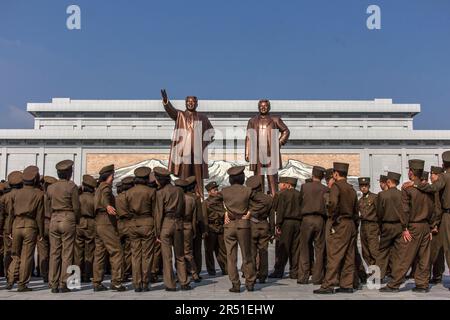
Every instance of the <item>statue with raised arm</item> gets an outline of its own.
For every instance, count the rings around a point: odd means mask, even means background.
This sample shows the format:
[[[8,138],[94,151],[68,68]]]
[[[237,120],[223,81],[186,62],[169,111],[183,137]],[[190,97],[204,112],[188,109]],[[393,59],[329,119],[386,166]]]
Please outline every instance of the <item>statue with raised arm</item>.
[[[214,129],[206,115],[197,112],[198,100],[195,96],[186,96],[185,103],[186,110],[182,111],[174,108],[169,99],[165,89],[161,90],[163,106],[166,112],[175,122],[174,132],[172,138],[168,166],[169,171],[174,175],[182,179],[186,179],[190,176],[195,176],[197,184],[196,192],[203,198],[203,179],[209,178],[208,167],[208,154],[207,149],[208,145],[214,141]]]
[[[260,100],[258,104],[259,114],[248,121],[247,130],[247,134],[245,144],[245,160],[250,163],[250,171],[253,171],[255,175],[261,176],[263,186],[265,185],[263,176],[267,176],[268,187],[271,195],[274,196],[277,190],[278,182],[278,171],[282,166],[280,149],[288,140],[290,133],[288,128],[279,116],[269,114],[270,110],[270,100]]]

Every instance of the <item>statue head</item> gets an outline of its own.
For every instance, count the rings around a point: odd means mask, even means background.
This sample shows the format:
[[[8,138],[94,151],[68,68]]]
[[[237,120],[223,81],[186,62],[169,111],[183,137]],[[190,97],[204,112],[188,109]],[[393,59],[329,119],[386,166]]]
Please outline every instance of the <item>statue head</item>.
[[[271,106],[270,105],[270,101],[266,99],[263,99],[258,102],[258,107],[260,115],[267,115],[270,111]]]
[[[186,109],[192,112],[195,111],[198,105],[198,98],[195,96],[187,96],[185,100]]]

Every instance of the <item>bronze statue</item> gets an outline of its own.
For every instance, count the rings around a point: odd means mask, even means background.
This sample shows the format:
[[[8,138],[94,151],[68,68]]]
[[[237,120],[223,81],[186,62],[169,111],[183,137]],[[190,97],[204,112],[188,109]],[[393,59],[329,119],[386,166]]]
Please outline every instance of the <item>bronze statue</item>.
[[[278,171],[282,166],[280,149],[288,140],[290,133],[288,128],[279,116],[274,116],[270,114],[270,100],[260,100],[258,104],[259,114],[248,121],[247,129],[247,133],[245,145],[245,160],[250,163],[250,171],[253,171],[255,175],[260,175],[264,186],[264,177],[266,174],[270,193],[273,197],[277,191],[278,179]]]
[[[214,141],[214,129],[206,115],[197,112],[198,100],[196,96],[190,96],[186,97],[185,102],[186,110],[182,111],[174,108],[169,99],[165,89],[161,90],[163,106],[166,112],[175,122],[175,126],[171,144],[168,168],[170,172],[181,179],[185,179],[191,176],[196,176],[197,188],[196,192],[203,198],[203,179],[208,178],[208,156],[207,149],[208,145]]]

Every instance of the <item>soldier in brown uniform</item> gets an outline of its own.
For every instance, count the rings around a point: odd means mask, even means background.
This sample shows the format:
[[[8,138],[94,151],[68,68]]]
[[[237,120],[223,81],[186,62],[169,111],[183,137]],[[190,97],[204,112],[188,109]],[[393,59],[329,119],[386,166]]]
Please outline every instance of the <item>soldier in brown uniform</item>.
[[[370,191],[370,178],[366,177],[362,177],[358,179],[360,190],[362,195],[358,202],[361,223],[360,228],[360,236],[362,256],[367,266],[375,265],[378,254],[379,246],[379,236],[380,232],[376,206],[377,200],[377,195],[371,192]]]
[[[406,184],[402,191],[402,207],[403,211],[400,217],[403,230],[402,235],[403,241],[401,241],[398,253],[399,261],[392,266],[392,278],[386,286],[380,289],[381,292],[398,292],[400,286],[404,281],[407,272],[416,258],[419,259],[416,270],[414,274],[415,284],[413,291],[422,293],[429,291],[430,259],[431,230],[433,225],[433,221],[434,205],[432,196],[416,188],[410,187]],[[420,184],[420,178],[423,172],[424,164],[424,160],[409,160],[409,170],[408,174],[410,181],[416,185]]]
[[[440,197],[440,192],[434,192],[435,213],[434,226],[432,230],[432,235],[430,259],[430,263],[432,270],[432,277],[429,283],[436,284],[442,282],[442,275],[445,270],[445,261],[443,245],[444,236],[443,232],[440,232],[440,227],[442,216],[442,209]],[[431,182],[433,183],[437,181],[439,175],[443,173],[443,169],[440,167],[432,166],[430,172],[431,170]]]
[[[126,199],[126,192],[134,186],[134,177],[126,177],[116,184],[117,195],[115,199],[116,208],[117,214],[117,227],[120,238],[121,245],[123,250],[123,282],[128,281],[128,279],[132,274],[132,263],[131,240],[131,235],[132,215],[129,211]]]
[[[403,240],[401,239],[402,229],[400,219],[402,212],[401,191],[397,189],[401,176],[399,173],[392,172],[388,172],[386,184],[389,189],[378,192],[377,203],[377,214],[380,225],[380,239],[378,253],[376,260],[376,265],[378,265],[380,269],[380,275],[382,281],[390,271],[393,265],[398,263],[399,258],[397,254]]]
[[[384,191],[389,189],[388,185],[387,184],[387,179],[388,179],[386,175],[380,175],[379,179],[379,183],[381,191]]]
[[[156,189],[148,187],[149,176],[152,170],[147,167],[139,167],[134,172],[135,178],[133,187],[126,192],[126,204],[132,217],[130,228],[131,244],[132,256],[133,284],[135,292],[145,292],[150,290],[150,274],[155,240],[154,223],[154,218],[156,202]]]
[[[14,274],[17,268],[19,271],[18,292],[23,292],[32,291],[27,286],[31,278],[33,261],[36,243],[38,241],[42,241],[44,230],[44,194],[38,187],[40,179],[39,170],[36,166],[28,166],[23,173],[23,179],[24,187],[16,192],[11,200],[13,209],[10,213],[11,219],[7,233],[10,238],[12,234],[12,262],[9,267],[8,274],[8,282],[7,289],[11,289],[14,283]]]
[[[116,217],[117,213],[115,207],[115,199],[112,190],[112,186],[114,178],[114,165],[109,165],[102,168],[99,173],[99,184],[95,192],[94,201],[96,232],[93,272],[93,287],[94,291],[103,291],[108,289],[102,284],[104,278],[106,257],[106,251],[109,255],[109,259],[111,266],[111,289],[117,291],[124,291],[127,289],[122,285],[123,275],[123,252],[117,227],[117,221]]]
[[[286,184],[286,189],[278,194],[275,210],[276,212],[276,225],[277,231],[280,235],[278,247],[279,259],[279,263],[273,272],[272,276],[278,275],[278,277],[282,277],[286,265],[289,259],[289,277],[292,279],[298,279],[299,247],[300,237],[301,215],[300,192],[295,189],[297,184],[297,179],[289,177],[280,177],[280,183]]]
[[[172,247],[175,255],[178,282],[181,284],[181,290],[190,290],[189,280],[187,276],[184,254],[183,218],[185,211],[185,197],[182,189],[171,184],[170,172],[166,169],[157,166],[154,170],[156,179],[159,189],[156,194],[155,222],[156,240],[161,242],[161,254],[163,261],[163,274],[166,291],[176,291],[176,284],[172,264]]]
[[[73,264],[74,251],[76,234],[76,226],[80,219],[80,205],[78,187],[70,180],[72,176],[73,161],[69,160],[65,160],[56,164],[57,173],[59,180],[48,187],[47,194],[51,208],[50,233],[50,254],[49,277],[49,284],[53,293],[63,292],[70,292],[71,290],[67,288],[67,279],[69,275],[66,271],[69,266]]]
[[[152,263],[151,270],[150,283],[154,283],[158,282],[158,275],[162,275],[162,271],[163,267],[162,268],[161,247],[160,242],[159,242],[155,240],[154,244],[153,257],[152,256],[153,261]],[[148,186],[156,190],[158,189],[158,186],[156,182],[155,176],[153,171],[150,173]],[[156,238],[156,233],[155,236]]]
[[[265,283],[268,276],[268,248],[269,242],[274,233],[275,218],[272,210],[273,198],[267,194],[264,193],[262,187],[262,180],[260,176],[253,176],[246,180],[246,186],[252,189],[253,195],[249,204],[251,231],[251,236],[252,244],[251,248],[252,256],[252,260],[255,266],[256,274],[259,283]]]
[[[4,214],[4,208],[3,197],[6,186],[6,182],[0,182],[0,277],[4,277],[5,276],[4,269],[4,242],[3,238]]]
[[[43,180],[44,202],[44,235],[42,241],[37,241],[38,261],[39,267],[41,275],[43,279],[44,283],[48,283],[49,262],[50,244],[49,231],[51,215],[51,204],[47,195],[47,190],[49,186],[57,181],[57,179],[53,177],[49,176],[44,176]]]
[[[229,289],[230,292],[240,292],[240,281],[237,266],[237,262],[238,244],[240,248],[242,257],[247,291],[254,291],[254,285],[256,278],[255,266],[252,260],[251,243],[250,214],[249,209],[250,201],[253,197],[252,189],[243,186],[245,181],[244,166],[237,166],[228,169],[230,186],[222,189],[223,203],[225,209],[224,228],[224,238],[227,254],[227,269],[230,281],[232,282],[232,288]]]
[[[204,213],[208,220],[208,233],[205,239],[205,260],[208,274],[214,276],[216,275],[214,256],[214,254],[216,258],[223,275],[227,275],[226,266],[227,264],[226,259],[226,251],[223,233],[224,231],[224,219],[225,211],[223,205],[223,199],[221,193],[219,192],[217,183],[213,181],[206,185],[206,189],[208,193],[208,197],[202,204]]]
[[[9,188],[6,189],[2,199],[4,210],[3,226],[2,230],[4,243],[4,268],[5,276],[7,276],[10,265],[12,261],[11,251],[12,245],[12,239],[7,235],[7,231],[9,230],[12,218],[10,213],[13,211],[12,199],[17,191],[23,187],[22,173],[18,171],[12,171],[8,176],[8,182]],[[17,265],[15,272],[15,279],[19,280],[18,279],[18,274],[19,270]]]
[[[358,219],[358,211],[357,196],[355,191],[352,186],[348,183],[346,178],[348,173],[349,164],[345,163],[333,163],[334,174],[334,182],[330,190],[328,211],[330,223],[326,225],[332,227],[324,231],[331,233],[327,238],[327,262],[326,273],[320,289],[314,290],[315,294],[331,294],[335,292],[334,285],[339,283],[339,287],[336,292],[349,293],[353,293],[353,285],[355,265],[355,249],[357,232],[355,223]]]
[[[325,194],[330,190],[321,183],[325,173],[325,169],[315,165],[312,170],[312,182],[307,184],[302,185],[300,192],[302,223],[300,229],[299,262],[299,269],[297,283],[302,284],[308,284],[311,271],[312,269],[312,280],[313,284],[317,285],[321,284],[324,276],[325,236],[325,225],[326,215]],[[315,262],[311,267],[311,257],[315,257]]]
[[[81,271],[81,282],[91,282],[93,271],[93,264],[95,245],[95,224],[94,195],[97,182],[91,175],[84,175],[82,179],[82,192],[79,197],[80,203],[80,211],[81,215],[79,224],[77,225],[75,246],[74,263],[80,267]]]

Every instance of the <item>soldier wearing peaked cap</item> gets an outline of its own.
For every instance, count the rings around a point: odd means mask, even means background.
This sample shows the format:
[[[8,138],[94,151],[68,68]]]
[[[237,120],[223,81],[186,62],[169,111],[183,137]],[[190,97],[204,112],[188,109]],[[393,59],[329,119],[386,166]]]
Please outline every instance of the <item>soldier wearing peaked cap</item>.
[[[50,254],[49,277],[49,284],[53,293],[66,292],[71,291],[67,287],[67,279],[69,276],[67,269],[73,262],[76,233],[76,225],[80,219],[80,205],[78,187],[70,180],[72,176],[73,161],[69,160],[65,160],[56,164],[56,168],[59,180],[47,187],[47,194],[51,209],[51,216],[49,229],[50,233]]]
[[[79,224],[77,225],[75,245],[74,263],[80,267],[81,271],[81,282],[90,282],[93,274],[93,265],[95,245],[95,221],[94,198],[94,194],[97,183],[96,179],[89,175],[83,175],[82,180],[82,192],[79,196],[80,206],[80,211],[81,215]]]
[[[130,233],[132,257],[132,265],[133,285],[136,292],[145,292],[150,290],[150,273],[153,260],[153,255],[155,239],[154,221],[156,202],[156,190],[148,186],[151,169],[147,167],[139,167],[135,171],[134,187],[125,192],[126,205],[132,217],[130,225]]]
[[[226,251],[224,239],[224,217],[225,213],[223,205],[223,199],[222,195],[219,191],[219,186],[214,180],[206,185],[206,189],[208,193],[208,197],[202,202],[203,211],[208,221],[208,235],[205,240],[205,258],[207,270],[209,275],[216,276],[216,271],[214,257],[215,256],[223,275],[227,274],[226,268],[227,264],[226,257]]]
[[[398,257],[402,257],[397,264],[393,264],[392,269],[392,278],[386,286],[379,291],[384,292],[398,292],[406,274],[416,258],[418,259],[417,267],[414,276],[416,286],[412,291],[421,292],[428,292],[430,269],[430,247],[431,235],[430,231],[434,224],[433,220],[434,204],[432,196],[416,188],[408,187],[402,189],[402,213],[400,217],[403,231],[402,236],[404,241],[401,241],[398,250]],[[420,184],[420,179],[423,173],[424,165],[424,160],[413,159],[409,161],[409,169],[408,176],[411,181],[416,185]]]
[[[242,185],[245,181],[244,166],[231,167],[228,171],[230,186],[223,188],[222,192],[225,211],[224,226],[224,238],[227,254],[227,269],[230,281],[232,282],[232,288],[228,291],[233,292],[240,292],[240,281],[237,266],[237,251],[238,243],[241,250],[242,255],[246,287],[248,291],[253,291],[256,279],[255,266],[252,260],[250,219],[251,215],[249,211],[250,207],[250,202],[254,197],[251,189]]]
[[[40,272],[43,279],[44,283],[48,283],[49,264],[50,244],[49,232],[51,215],[51,204],[48,197],[47,192],[48,186],[58,181],[56,178],[49,176],[44,176],[43,179],[44,203],[44,235],[42,241],[37,241],[38,260]]]
[[[252,256],[252,260],[256,269],[256,276],[260,284],[261,283],[265,283],[268,276],[268,245],[274,233],[274,228],[275,222],[274,211],[272,210],[273,198],[263,192],[261,176],[253,176],[246,180],[246,186],[252,189],[253,195],[250,201],[249,206],[251,226],[251,236],[252,244],[251,248]]]
[[[153,256],[153,261],[151,267],[150,283],[154,283],[158,282],[158,275],[162,275],[162,268],[161,247],[160,242],[156,241],[155,241],[154,245]],[[148,186],[156,191],[158,188],[154,172],[152,171],[149,176],[149,181]]]
[[[339,288],[337,292],[349,293],[353,293],[353,286],[355,267],[356,224],[358,217],[357,195],[354,189],[347,181],[349,164],[335,162],[333,165],[335,181],[330,190],[330,204],[328,209],[329,219],[327,223],[326,232],[330,233],[326,239],[327,251],[327,264],[325,277],[320,289],[314,290],[315,294],[327,294],[334,293],[334,285],[339,277]]]
[[[360,191],[362,192],[362,196],[358,201],[358,205],[361,223],[360,230],[360,236],[362,256],[367,266],[374,265],[378,256],[379,244],[379,233],[380,235],[379,223],[377,213],[377,194],[370,192],[370,178],[366,177],[360,177],[358,180]],[[364,277],[366,273],[364,267],[361,265]]]
[[[312,171],[312,183],[301,185],[300,197],[302,221],[300,229],[299,260],[299,269],[297,283],[302,284],[308,284],[310,275],[312,272],[312,282],[317,285],[323,281],[325,264],[324,262],[325,256],[325,229],[326,213],[325,194],[329,191],[328,187],[324,186],[321,182],[325,174],[325,169],[321,167],[315,166]],[[316,258],[313,264],[311,260],[311,257]]]
[[[123,275],[123,252],[117,227],[117,222],[114,196],[112,192],[112,186],[114,178],[114,165],[109,165],[102,168],[99,173],[99,184],[95,192],[94,199],[95,220],[96,228],[96,233],[93,272],[93,287],[94,291],[103,291],[108,289],[102,284],[104,277],[105,266],[106,260],[106,252],[108,252],[111,266],[111,289],[117,291],[124,291],[127,289],[122,285]]]
[[[163,274],[166,291],[176,291],[176,283],[172,265],[172,247],[175,254],[177,275],[178,281],[181,286],[181,290],[190,290],[189,280],[187,276],[184,254],[183,217],[185,213],[185,196],[182,189],[171,184],[170,172],[166,168],[156,167],[154,170],[156,179],[159,189],[156,194],[155,225],[156,238],[161,242],[161,254],[163,262]]]
[[[116,184],[117,194],[115,201],[116,205],[117,217],[117,227],[123,252],[123,281],[126,282],[132,274],[132,263],[131,240],[131,232],[132,216],[127,205],[126,200],[126,192],[134,186],[134,178],[130,176],[124,178]]]
[[[280,235],[278,245],[278,263],[276,263],[274,272],[269,277],[280,278],[283,276],[285,267],[288,261],[290,266],[289,275],[291,279],[298,279],[299,248],[301,219],[301,213],[300,192],[295,189],[297,183],[297,179],[292,177],[282,177],[278,180],[282,186],[283,191],[280,191],[277,195],[277,201],[275,201],[274,209],[276,212],[276,232]]]
[[[5,277],[8,273],[9,267],[12,261],[11,251],[12,245],[12,239],[8,236],[7,231],[9,230],[12,219],[13,205],[12,199],[17,191],[23,187],[22,173],[18,171],[14,171],[9,174],[7,178],[9,187],[2,198],[3,209],[3,216],[1,229],[3,234],[4,246],[4,269]],[[18,279],[18,273],[19,271],[18,268],[14,271],[15,275],[15,279]]]
[[[39,169],[35,166],[28,166],[23,173],[23,179],[24,187],[13,194],[12,203],[11,221],[9,225],[8,235],[12,235],[12,262],[9,267],[8,274],[8,282],[7,286],[10,290],[15,280],[15,273],[18,268],[19,271],[18,288],[18,292],[32,291],[27,286],[31,278],[33,261],[36,242],[42,240],[44,232],[44,205],[43,200],[44,196],[43,192],[39,189]]]

